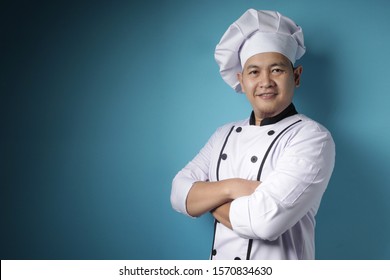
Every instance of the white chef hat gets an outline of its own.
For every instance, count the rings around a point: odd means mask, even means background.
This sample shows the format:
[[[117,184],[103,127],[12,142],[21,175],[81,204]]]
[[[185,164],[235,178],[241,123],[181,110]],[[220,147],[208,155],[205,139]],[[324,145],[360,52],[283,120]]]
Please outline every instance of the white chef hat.
[[[237,77],[237,73],[241,72],[246,60],[255,54],[267,52],[278,52],[285,56],[294,64],[296,60],[302,57],[305,52],[304,40],[303,35],[302,28],[289,18],[282,15],[278,12],[274,11],[258,11],[253,9],[249,9],[236,21],[231,25],[222,37],[215,51],[215,58],[220,68],[221,75],[225,82],[233,88],[237,92],[241,92],[241,87]]]

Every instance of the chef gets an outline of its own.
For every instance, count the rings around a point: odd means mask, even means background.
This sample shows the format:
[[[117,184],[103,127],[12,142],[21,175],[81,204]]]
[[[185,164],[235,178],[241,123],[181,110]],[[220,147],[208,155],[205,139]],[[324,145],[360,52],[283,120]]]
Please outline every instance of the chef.
[[[333,170],[335,159],[335,146],[329,131],[317,122],[298,112],[292,102],[295,88],[299,86],[303,67],[295,63],[305,52],[303,33],[301,28],[290,19],[274,11],[258,11],[251,8],[229,27],[216,47],[215,56],[222,77],[235,91],[244,93],[253,110],[247,119],[227,124],[218,128],[198,154],[175,177],[172,183],[171,202],[174,209],[191,217],[197,217],[210,212],[215,218],[213,243],[210,255],[210,259],[234,259],[238,260],[265,259],[315,259],[315,217]]]

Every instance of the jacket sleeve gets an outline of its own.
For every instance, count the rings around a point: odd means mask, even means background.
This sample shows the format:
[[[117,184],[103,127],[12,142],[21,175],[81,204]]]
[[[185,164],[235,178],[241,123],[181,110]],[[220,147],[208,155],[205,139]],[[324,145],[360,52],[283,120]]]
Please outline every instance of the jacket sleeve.
[[[323,194],[327,186],[334,167],[335,157],[335,146],[329,131],[314,122],[301,128],[288,142],[276,164],[275,168],[266,178],[262,178],[262,183],[252,195],[239,198],[232,202],[229,215],[233,230],[243,238],[271,240],[276,239],[287,230],[293,226],[305,215],[310,211],[317,212]]]
[[[171,194],[170,198],[172,207],[177,211],[188,216],[190,216],[187,211],[186,202],[187,196],[192,186],[195,182],[202,181],[209,181],[209,169],[211,156],[213,149],[215,143],[222,128],[219,128],[210,138],[205,145],[195,157],[195,158],[186,165],[174,178],[172,184]]]

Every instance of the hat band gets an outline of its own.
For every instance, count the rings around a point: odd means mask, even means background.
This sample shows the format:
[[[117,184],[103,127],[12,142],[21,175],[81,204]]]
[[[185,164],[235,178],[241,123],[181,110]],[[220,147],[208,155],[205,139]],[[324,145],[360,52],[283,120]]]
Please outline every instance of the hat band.
[[[251,37],[246,40],[241,49],[239,54],[242,68],[243,68],[247,60],[254,55],[261,53],[271,52],[275,52],[283,54],[285,56],[294,64],[296,59],[295,57],[297,52],[298,46],[297,42],[292,36],[278,33],[274,33],[256,32]]]

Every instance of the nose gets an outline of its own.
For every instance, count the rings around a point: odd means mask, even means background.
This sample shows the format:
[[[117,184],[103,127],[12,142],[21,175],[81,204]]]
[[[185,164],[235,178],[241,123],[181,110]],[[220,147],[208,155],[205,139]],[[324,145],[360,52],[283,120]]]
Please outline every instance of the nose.
[[[259,76],[258,86],[261,88],[268,88],[273,86],[274,84],[274,83],[270,74],[268,71],[262,71]]]

